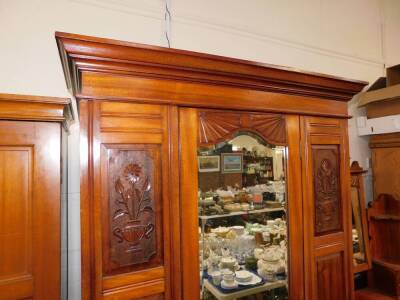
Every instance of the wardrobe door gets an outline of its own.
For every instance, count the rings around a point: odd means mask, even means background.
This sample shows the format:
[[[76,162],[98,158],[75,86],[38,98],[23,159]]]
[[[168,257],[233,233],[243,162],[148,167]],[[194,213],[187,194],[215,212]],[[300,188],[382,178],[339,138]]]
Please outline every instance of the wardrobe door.
[[[81,178],[82,196],[81,201],[82,205],[83,281],[83,299],[171,299],[170,281],[171,247],[171,234],[172,228],[170,215],[171,196],[169,110],[168,106],[114,102],[94,101],[81,101],[82,144],[86,142],[89,147],[83,146],[81,158],[82,170]]]
[[[0,299],[9,300],[23,299],[52,300],[60,298],[60,137],[61,131],[60,124],[54,123],[14,121],[0,121]]]
[[[325,300],[352,299],[351,252],[350,222],[351,216],[349,197],[349,166],[347,134],[347,120],[313,117],[301,117],[302,135],[301,139],[303,168],[303,180],[305,252],[305,267],[306,299]]]

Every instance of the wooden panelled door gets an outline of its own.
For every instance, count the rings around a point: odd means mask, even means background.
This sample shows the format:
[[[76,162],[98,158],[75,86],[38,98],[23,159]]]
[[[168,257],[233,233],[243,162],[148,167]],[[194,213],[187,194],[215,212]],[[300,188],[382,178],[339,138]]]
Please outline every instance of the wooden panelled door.
[[[81,189],[83,265],[90,266],[89,260],[94,259],[93,269],[84,271],[82,299],[172,299],[171,266],[174,262],[171,256],[172,245],[171,236],[173,229],[173,218],[170,214],[170,207],[173,203],[171,193],[173,186],[170,171],[171,151],[170,117],[171,109],[167,106],[90,100],[81,102],[81,143],[93,135],[93,148],[82,147],[81,163],[89,166],[89,174],[83,166]]]
[[[303,172],[303,199],[305,246],[305,299],[312,300],[329,300],[352,299],[351,244],[350,230],[351,210],[349,198],[349,177],[347,133],[347,120],[313,117],[301,117],[301,136]]]
[[[60,153],[60,139],[61,129],[59,123],[16,121],[0,121],[0,299],[5,300],[30,299],[41,300],[54,300],[60,298]]]

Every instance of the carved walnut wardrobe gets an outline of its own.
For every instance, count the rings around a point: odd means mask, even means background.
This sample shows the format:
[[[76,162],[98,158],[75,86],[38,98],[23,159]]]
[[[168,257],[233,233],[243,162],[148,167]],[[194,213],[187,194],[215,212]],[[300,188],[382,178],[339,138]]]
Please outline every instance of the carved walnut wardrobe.
[[[82,244],[82,299],[198,299],[200,291],[199,264],[198,170],[197,147],[218,143],[244,130],[261,137],[271,144],[284,146],[286,150],[288,243],[288,286],[290,299],[324,300],[353,299],[351,225],[351,213],[349,197],[349,164],[347,123],[348,117],[347,102],[368,83],[247,61],[191,52],[64,33],[55,34],[68,87],[79,102],[81,134],[81,222]],[[131,203],[132,197],[139,200]]]

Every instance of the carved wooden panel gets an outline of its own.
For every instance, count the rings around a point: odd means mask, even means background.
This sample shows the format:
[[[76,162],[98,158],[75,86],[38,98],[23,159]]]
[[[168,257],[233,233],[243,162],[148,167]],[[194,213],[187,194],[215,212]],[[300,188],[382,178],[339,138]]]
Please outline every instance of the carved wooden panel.
[[[286,122],[284,116],[280,114],[271,114],[267,113],[263,114],[250,113],[204,110],[199,112],[199,144],[202,146],[213,145],[233,137],[238,131],[251,131],[261,136],[269,143],[273,145],[286,145]]]
[[[330,232],[342,230],[341,209],[340,173],[340,164],[339,145],[312,145],[313,167],[314,189],[315,215],[315,234],[319,235]]]
[[[106,272],[124,271],[128,268],[135,270],[152,267],[158,265],[162,262],[163,254],[161,237],[162,237],[161,196],[160,178],[161,174],[161,161],[159,145],[133,145],[126,149],[113,145],[113,148],[107,149],[107,179],[108,197],[107,201],[108,221],[108,234],[109,242],[108,257],[105,257]]]
[[[318,297],[315,299],[331,300],[346,299],[345,286],[344,269],[343,252],[338,252],[330,255],[318,257],[316,260],[317,268],[317,285],[316,285]]]

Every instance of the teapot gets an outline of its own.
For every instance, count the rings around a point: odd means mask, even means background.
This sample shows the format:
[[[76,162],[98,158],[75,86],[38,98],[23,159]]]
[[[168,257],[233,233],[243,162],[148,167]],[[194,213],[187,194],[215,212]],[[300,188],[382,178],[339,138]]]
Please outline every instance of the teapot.
[[[286,263],[284,258],[285,254],[280,247],[274,246],[267,248],[261,256],[257,263],[258,270],[258,274],[265,279],[271,281],[275,281],[275,275],[279,273],[284,273],[286,270]]]

